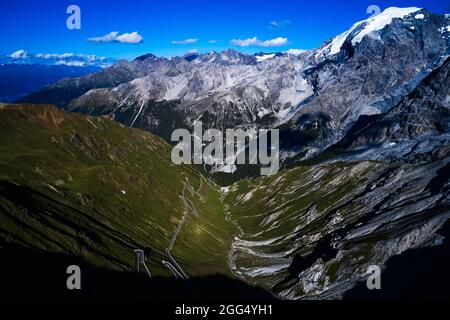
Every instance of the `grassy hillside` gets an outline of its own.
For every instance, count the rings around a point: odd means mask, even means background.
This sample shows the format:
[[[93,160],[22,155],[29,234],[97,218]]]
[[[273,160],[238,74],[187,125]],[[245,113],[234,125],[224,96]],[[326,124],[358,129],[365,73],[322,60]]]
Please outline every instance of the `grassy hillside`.
[[[171,147],[162,140],[149,133],[125,127],[115,122],[105,119],[66,113],[48,105],[0,105],[0,246],[5,247],[12,244],[53,253],[63,253],[78,256],[97,266],[129,271],[134,268],[134,248],[152,249],[147,262],[152,272],[157,275],[167,275],[171,274],[161,265],[162,260],[169,260],[165,251],[182,219],[185,207],[181,197],[184,181],[196,190],[201,186],[197,195],[186,190],[185,197],[198,214],[189,213],[173,245],[172,254],[188,275],[199,275],[215,273],[229,274],[225,253],[229,250],[234,227],[225,221],[217,185],[203,179],[200,173],[191,167],[173,165],[170,158]]]
[[[81,259],[99,270],[105,268],[121,271],[134,269],[134,249],[141,248],[150,251],[147,263],[153,275],[172,276],[161,261],[176,262],[190,278],[219,273],[226,276],[234,275],[248,283],[276,293],[286,298],[313,297],[326,298],[340,296],[364,276],[369,265],[383,266],[392,257],[409,249],[440,243],[438,231],[450,216],[449,149],[443,146],[438,158],[419,164],[401,164],[370,161],[362,162],[337,162],[323,165],[303,166],[281,171],[275,176],[239,180],[224,192],[214,182],[205,178],[195,166],[175,166],[170,159],[171,146],[152,134],[106,119],[67,113],[49,105],[0,105],[0,245],[2,256],[14,257],[17,248],[34,256],[54,255]]]

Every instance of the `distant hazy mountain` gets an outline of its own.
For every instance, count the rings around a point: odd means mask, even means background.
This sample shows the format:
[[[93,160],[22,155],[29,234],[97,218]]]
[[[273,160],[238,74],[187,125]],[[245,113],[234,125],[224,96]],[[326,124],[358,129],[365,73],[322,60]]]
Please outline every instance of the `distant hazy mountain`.
[[[42,87],[60,80],[64,78],[75,77],[79,77],[91,73],[99,71],[101,68],[94,66],[81,67],[77,66],[57,65],[27,64],[0,64],[0,102],[12,102]]]
[[[57,65],[95,67],[103,68],[111,65],[117,61],[113,58],[99,56],[92,54],[68,53],[29,53],[23,49],[9,54],[0,54],[0,64],[29,64],[27,65],[35,64],[52,66],[50,65]]]

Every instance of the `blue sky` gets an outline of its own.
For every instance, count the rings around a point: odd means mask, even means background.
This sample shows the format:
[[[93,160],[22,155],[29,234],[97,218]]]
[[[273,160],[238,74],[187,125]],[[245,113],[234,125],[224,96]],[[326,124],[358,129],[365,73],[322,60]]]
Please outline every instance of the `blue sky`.
[[[346,30],[355,22],[370,17],[366,12],[369,5],[378,5],[382,10],[390,6],[405,7],[424,7],[436,13],[448,13],[450,9],[450,0],[385,0],[311,1],[295,0],[247,1],[243,0],[169,1],[135,1],[131,0],[113,1],[74,0],[18,1],[3,0],[0,5],[0,28],[2,36],[1,53],[6,54],[22,49],[30,53],[62,53],[69,52],[100,55],[109,57],[130,59],[149,52],[159,55],[169,56],[183,54],[190,50],[208,51],[213,50],[219,51],[230,47],[249,53],[260,51],[271,52],[293,49],[308,49],[317,47],[324,41]],[[144,39],[138,44],[122,43],[118,41],[102,43],[89,42],[85,39],[103,36],[117,30],[118,35],[135,32]],[[67,7],[73,3],[81,8],[81,30],[70,30],[66,27]],[[251,40],[254,46],[243,47],[237,46],[233,39],[250,39],[257,36],[257,40]],[[174,44],[187,39],[195,39],[185,44]]]

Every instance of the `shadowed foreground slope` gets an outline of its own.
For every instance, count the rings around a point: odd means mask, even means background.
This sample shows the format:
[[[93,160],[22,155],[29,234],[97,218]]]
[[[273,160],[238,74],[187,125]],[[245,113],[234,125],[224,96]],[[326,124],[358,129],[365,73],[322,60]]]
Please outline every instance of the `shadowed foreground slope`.
[[[49,299],[64,300],[78,299],[83,300],[108,300],[112,299],[131,300],[146,300],[146,304],[152,301],[179,301],[183,303],[191,301],[206,301],[272,300],[276,299],[272,295],[262,290],[254,288],[238,280],[221,275],[212,275],[200,277],[193,277],[188,280],[175,280],[171,278],[159,277],[149,279],[147,275],[128,272],[122,272],[104,268],[94,267],[82,259],[61,254],[53,254],[17,247],[8,247],[0,250],[0,280],[3,286],[0,295],[1,300],[45,300]],[[66,267],[74,264],[81,267],[81,290],[68,290],[66,286],[67,275]]]

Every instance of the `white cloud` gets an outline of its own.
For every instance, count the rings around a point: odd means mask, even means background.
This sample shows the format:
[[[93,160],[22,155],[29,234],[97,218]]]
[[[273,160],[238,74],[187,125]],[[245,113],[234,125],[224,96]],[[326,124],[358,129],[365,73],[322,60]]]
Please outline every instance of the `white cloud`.
[[[18,59],[28,58],[28,53],[24,50],[19,50],[9,55],[11,58]]]
[[[274,47],[286,45],[288,43],[288,39],[283,37],[280,37],[268,40],[263,41],[259,40],[255,35],[255,37],[246,39],[235,39],[231,40],[231,44],[234,45],[244,47],[253,46],[270,47]]]
[[[190,49],[192,50],[188,50],[187,53],[188,54],[194,54],[199,53],[199,50],[195,49]]]
[[[97,61],[101,61],[106,60],[106,57],[100,56],[98,56],[94,54],[76,54],[73,56],[79,57],[90,62]]]
[[[10,63],[13,58],[16,63],[34,63],[44,65],[56,65],[79,66],[91,66],[106,67],[112,65],[116,60],[112,58],[109,58],[93,54],[77,53],[68,52],[64,53],[29,53],[24,50],[19,50],[10,54],[2,56],[0,54],[0,64],[5,62]]]
[[[106,60],[106,58],[102,56],[98,56],[94,54],[87,54],[67,53],[39,53],[35,55],[35,58],[49,60],[59,60],[59,61],[68,59],[73,62],[81,61],[90,63],[93,62],[101,61]]]
[[[276,21],[271,21],[269,24],[270,26],[274,28],[278,28],[279,27],[279,23]]]
[[[306,52],[308,50],[300,49],[290,49],[284,52],[291,55],[295,55],[296,56]]]
[[[269,23],[270,28],[275,29],[281,28],[286,26],[291,23],[290,22],[289,20],[285,20],[277,21],[274,20]]]
[[[115,31],[113,31],[103,36],[95,37],[88,38],[87,41],[97,43],[102,43],[115,42],[122,43],[135,44],[139,43],[143,41],[143,37],[136,32],[137,31],[130,33],[126,33],[119,35],[119,32]]]
[[[217,40],[212,39],[212,40],[207,41],[211,44],[217,43]]]
[[[103,36],[95,37],[88,38],[87,41],[92,42],[98,43],[102,43],[111,42],[115,40],[118,34],[118,32],[114,31],[115,32],[111,32],[108,34]]]
[[[76,66],[77,66],[81,67],[85,65],[85,62],[81,61],[67,61],[61,60],[54,63],[57,65]]]
[[[274,47],[286,45],[288,43],[288,39],[283,37],[279,37],[274,39],[263,41],[261,44],[261,46],[266,47]]]
[[[179,41],[173,41],[170,43],[177,45],[188,44],[192,44],[197,42],[199,40],[196,38],[189,38],[191,39],[187,39]]]
[[[262,42],[258,40],[256,36],[252,38],[242,39],[235,39],[231,40],[231,44],[234,45],[244,47],[259,45],[260,42]]]
[[[141,42],[143,41],[143,37],[140,35],[135,31],[136,32],[129,33],[125,33],[116,37],[115,41],[122,43],[136,44]]]
[[[36,53],[36,58],[47,59],[63,59],[67,58],[72,57],[76,54],[72,53],[68,53],[56,54],[50,54],[38,53],[37,55]]]

